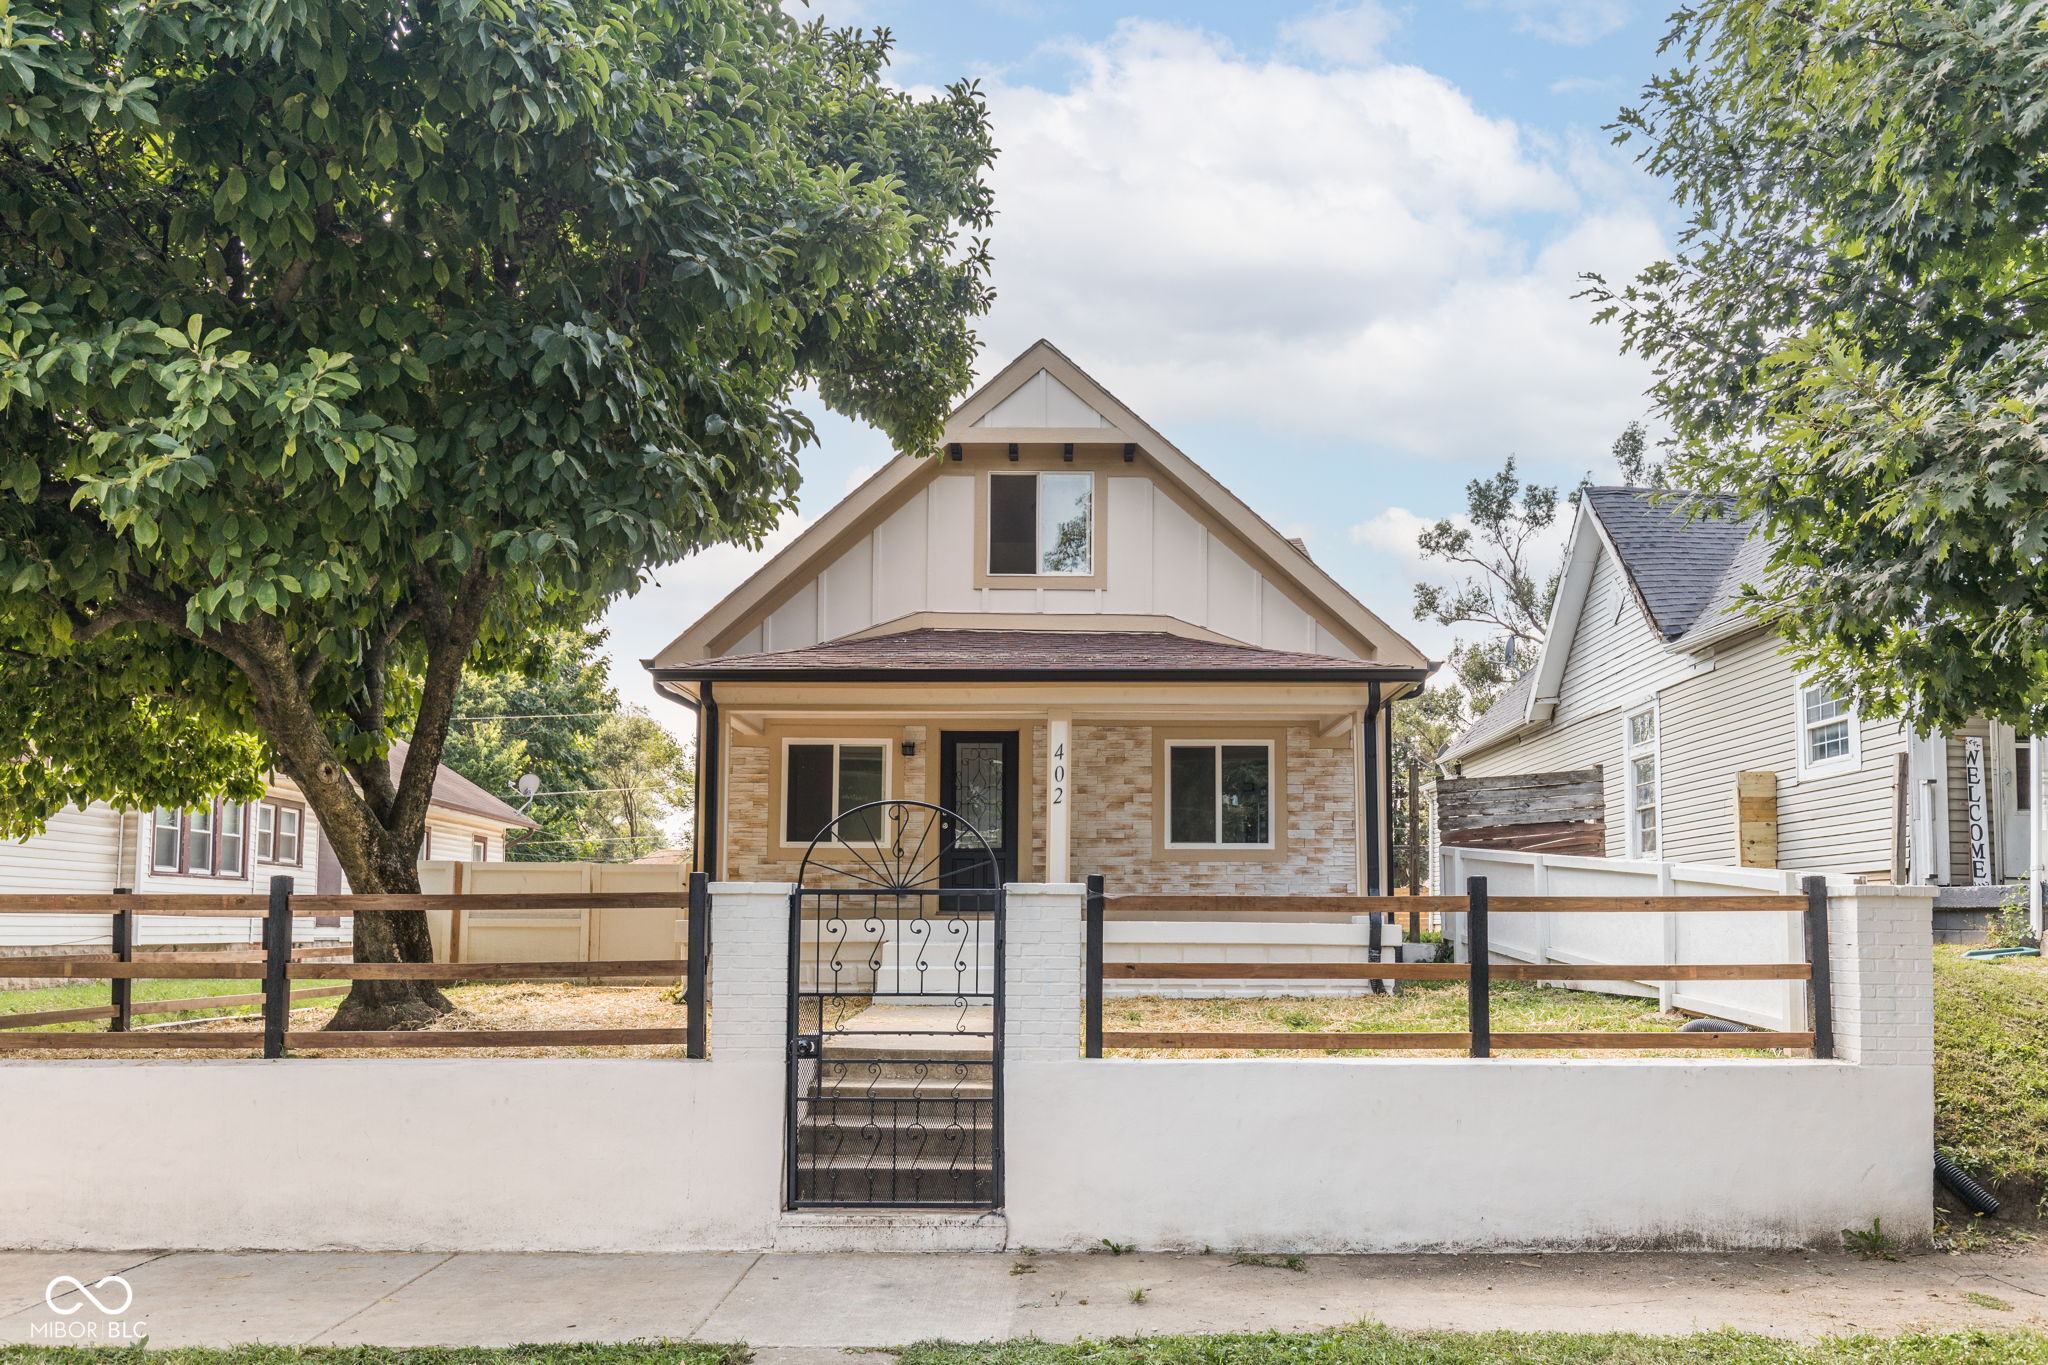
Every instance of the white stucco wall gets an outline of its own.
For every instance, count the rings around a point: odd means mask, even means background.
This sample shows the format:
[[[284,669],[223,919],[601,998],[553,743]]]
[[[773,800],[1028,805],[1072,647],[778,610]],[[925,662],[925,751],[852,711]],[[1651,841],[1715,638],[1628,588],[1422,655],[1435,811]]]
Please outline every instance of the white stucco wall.
[[[1838,1244],[1839,1231],[1880,1217],[1893,1233],[1924,1236],[1930,1216],[1931,1072],[1800,1061],[1313,1059],[1016,1061],[1009,1072],[1008,1172],[1012,1245],[1085,1250],[1105,1237],[1147,1249],[1233,1248],[1260,1251],[1363,1252],[1785,1247]]]
[[[1105,1237],[1153,1250],[1207,1246],[1270,1251],[1554,1250],[1605,1247],[1735,1248],[1824,1244],[1875,1218],[1908,1243],[1926,1238],[1931,1217],[1931,1017],[1924,907],[1898,887],[1850,889],[1834,914],[1835,1005],[1842,1060],[1085,1060],[1080,1057],[1082,887],[1012,887],[1006,937],[1006,1236],[1009,1246],[1089,1248]],[[0,1248],[290,1248],[659,1251],[768,1248],[818,1236],[802,1216],[781,1213],[787,887],[717,885],[711,1061],[471,1059],[0,1062]],[[873,1216],[834,1235],[887,1241]],[[138,1158],[135,1115],[149,1116],[146,1159]]]

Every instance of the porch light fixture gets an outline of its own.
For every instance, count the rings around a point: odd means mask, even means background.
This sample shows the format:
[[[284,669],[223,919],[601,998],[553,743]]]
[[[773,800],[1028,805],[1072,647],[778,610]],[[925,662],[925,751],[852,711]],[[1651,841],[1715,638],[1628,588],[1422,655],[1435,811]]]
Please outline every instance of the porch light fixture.
[[[1134,462],[1136,451],[1136,443],[1126,443],[1123,448],[1123,461],[1128,464]]]
[[[1072,443],[1065,443],[1063,446],[1062,457],[1065,462],[1071,463],[1074,459],[1074,447]]]
[[[912,741],[903,741],[900,746],[900,753],[904,758],[914,757],[916,753],[916,743]]]
[[[1019,447],[1017,443],[1010,443],[1007,449],[1008,459],[1012,462],[1016,462],[1020,459],[1019,452]]]
[[[955,462],[963,461],[963,453],[960,443],[949,443],[946,448],[947,455]]]

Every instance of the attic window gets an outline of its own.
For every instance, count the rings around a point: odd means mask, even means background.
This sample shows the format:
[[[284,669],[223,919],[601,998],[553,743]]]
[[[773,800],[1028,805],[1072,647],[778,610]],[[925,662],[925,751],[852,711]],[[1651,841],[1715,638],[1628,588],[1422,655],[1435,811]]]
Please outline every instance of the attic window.
[[[1083,473],[989,474],[987,572],[992,575],[1086,576],[1094,573],[1094,475]]]

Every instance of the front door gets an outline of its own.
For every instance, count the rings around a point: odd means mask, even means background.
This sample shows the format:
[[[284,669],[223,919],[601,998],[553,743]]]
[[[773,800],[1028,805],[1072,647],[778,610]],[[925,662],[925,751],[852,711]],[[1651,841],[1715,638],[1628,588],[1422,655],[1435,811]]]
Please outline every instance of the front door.
[[[1017,832],[1019,734],[1015,731],[993,732],[941,732],[939,749],[940,777],[939,805],[954,813],[980,833],[997,862],[996,886],[1019,879]],[[978,887],[989,874],[987,857],[970,836],[963,838],[955,831],[948,834],[941,852],[940,887],[964,889]]]

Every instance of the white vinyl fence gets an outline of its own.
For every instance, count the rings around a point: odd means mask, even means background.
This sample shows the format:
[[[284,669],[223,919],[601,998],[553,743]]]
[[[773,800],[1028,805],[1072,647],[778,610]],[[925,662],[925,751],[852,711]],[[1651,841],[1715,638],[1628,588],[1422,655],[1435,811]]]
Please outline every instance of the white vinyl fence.
[[[1489,924],[1490,955],[1498,961],[1573,964],[1664,963],[1684,964],[1799,962],[1807,956],[1802,917],[1791,913],[1519,914],[1492,917]],[[1493,896],[1678,896],[1800,892],[1804,876],[1826,875],[1832,887],[1849,885],[1847,875],[1445,847],[1439,850],[1441,885],[1446,894],[1462,895],[1468,878],[1484,877]],[[1559,985],[1656,999],[1661,1007],[1723,1018],[1771,1030],[1802,1031],[1808,1027],[1805,982],[1697,981],[1693,982],[1573,982]],[[1459,961],[1467,960],[1464,915],[1446,916],[1445,933]]]

